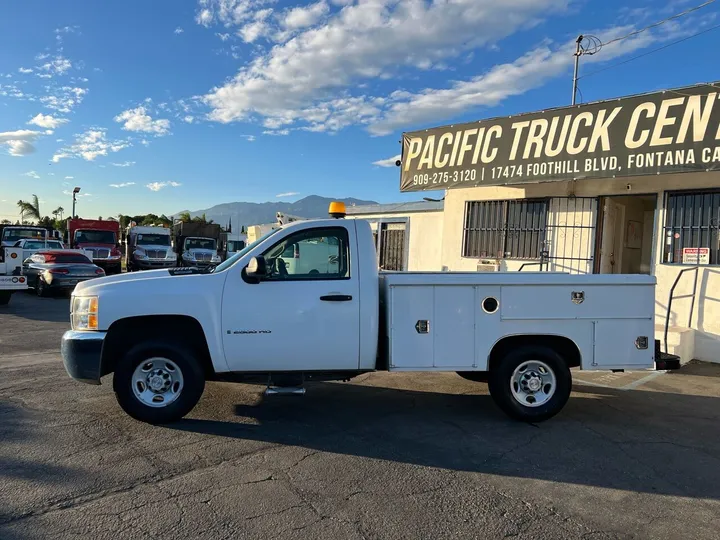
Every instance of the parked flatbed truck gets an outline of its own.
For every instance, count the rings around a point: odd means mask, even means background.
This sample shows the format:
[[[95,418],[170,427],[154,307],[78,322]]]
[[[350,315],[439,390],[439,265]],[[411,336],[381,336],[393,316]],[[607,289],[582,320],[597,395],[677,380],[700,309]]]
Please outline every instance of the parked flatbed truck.
[[[271,388],[318,380],[348,380],[360,374],[377,371],[413,371],[456,372],[470,380],[487,381],[495,404],[514,419],[535,422],[549,419],[563,408],[571,392],[571,367],[587,370],[654,370],[654,276],[639,275],[573,275],[561,273],[528,273],[378,272],[371,228],[366,220],[344,220],[344,206],[335,202],[330,209],[335,219],[299,221],[275,229],[210,271],[183,268],[107,277],[79,284],[73,294],[71,308],[72,329],[62,337],[62,354],[68,375],[89,384],[100,384],[101,377],[114,372],[113,385],[119,405],[132,417],[152,424],[176,421],[191,411],[201,397],[206,380],[266,381]],[[316,268],[286,265],[282,255],[318,241],[335,246],[337,263]]]

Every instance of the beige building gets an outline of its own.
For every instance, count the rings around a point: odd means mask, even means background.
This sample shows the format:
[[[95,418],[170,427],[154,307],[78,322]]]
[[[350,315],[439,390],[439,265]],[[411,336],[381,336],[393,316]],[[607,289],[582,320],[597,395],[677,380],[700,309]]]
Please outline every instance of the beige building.
[[[694,359],[720,363],[720,186],[720,172],[706,172],[632,177],[620,179],[591,179],[506,186],[491,186],[447,190],[444,202],[423,202],[348,208],[349,217],[369,218],[377,232],[379,258],[382,251],[382,241],[395,230],[402,229],[404,238],[403,266],[388,269],[419,271],[552,271],[576,273],[644,273],[656,276],[656,339],[663,341],[666,319],[668,323],[668,351],[680,355],[683,361]]]
[[[441,262],[444,214],[442,201],[420,201],[414,202],[347,207],[347,218],[361,218],[370,222],[374,235],[378,256],[379,267],[386,270],[427,271],[438,271],[443,266]]]

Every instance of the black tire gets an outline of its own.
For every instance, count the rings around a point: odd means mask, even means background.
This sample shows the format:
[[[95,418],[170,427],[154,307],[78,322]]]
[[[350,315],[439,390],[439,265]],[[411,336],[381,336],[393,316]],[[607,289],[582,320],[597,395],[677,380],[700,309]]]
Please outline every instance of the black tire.
[[[551,348],[543,346],[525,346],[512,351],[502,358],[490,373],[489,382],[489,390],[492,397],[497,406],[510,417],[519,421],[534,423],[546,420],[556,415],[565,405],[569,398],[572,386],[572,378],[570,370],[564,358]],[[540,361],[550,368],[555,376],[555,389],[549,400],[541,405],[537,406],[528,406],[521,403],[515,398],[511,389],[513,374],[522,363],[532,360]]]
[[[0,306],[8,305],[10,301],[12,294],[12,293],[7,291],[4,291],[0,292]]]
[[[50,292],[47,285],[41,277],[38,277],[37,283],[35,288],[37,296],[43,298],[48,297]]]
[[[137,420],[151,424],[164,424],[180,420],[195,407],[203,393],[205,385],[205,375],[201,365],[190,353],[169,343],[158,341],[141,343],[128,351],[118,363],[114,374],[113,385],[117,400],[122,409],[129,415]],[[145,404],[136,397],[132,387],[132,377],[137,366],[153,357],[169,359],[180,369],[183,379],[182,389],[176,399],[166,406],[152,407]]]

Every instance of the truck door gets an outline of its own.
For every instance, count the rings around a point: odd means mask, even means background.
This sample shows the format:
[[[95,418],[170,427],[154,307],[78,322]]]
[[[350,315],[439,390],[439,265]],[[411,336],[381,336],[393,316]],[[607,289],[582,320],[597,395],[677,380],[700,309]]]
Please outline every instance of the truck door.
[[[337,226],[306,228],[285,234],[263,253],[269,269],[268,277],[257,284],[246,282],[242,276],[242,268],[231,267],[225,284],[222,313],[222,329],[226,359],[231,371],[357,370],[359,366],[360,293],[358,275],[359,265],[351,246],[357,246],[354,221],[342,221]],[[287,264],[284,259],[297,246],[299,253],[309,252],[319,243],[338,244],[332,254],[339,262],[319,264],[317,268]]]

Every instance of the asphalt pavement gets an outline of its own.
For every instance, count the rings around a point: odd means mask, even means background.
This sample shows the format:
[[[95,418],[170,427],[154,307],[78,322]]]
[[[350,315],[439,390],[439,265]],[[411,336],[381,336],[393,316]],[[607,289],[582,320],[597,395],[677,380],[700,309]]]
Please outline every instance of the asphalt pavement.
[[[0,536],[4,540],[44,538],[371,538],[406,539],[433,538],[602,539],[607,538],[716,539],[720,525],[720,365],[691,364],[674,373],[636,376],[631,384],[605,384],[579,375],[570,401],[560,416],[536,426],[512,422],[495,408],[483,384],[469,382],[453,374],[371,374],[346,383],[311,383],[305,396],[263,396],[260,386],[210,382],[200,403],[187,419],[166,427],[154,427],[129,419],[116,405],[109,376],[97,387],[69,380],[59,357],[59,339],[68,324],[68,300],[18,295],[0,311]]]

